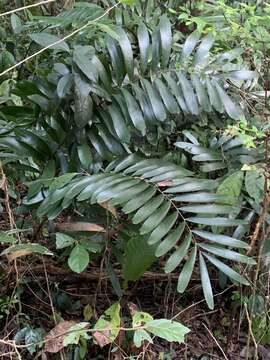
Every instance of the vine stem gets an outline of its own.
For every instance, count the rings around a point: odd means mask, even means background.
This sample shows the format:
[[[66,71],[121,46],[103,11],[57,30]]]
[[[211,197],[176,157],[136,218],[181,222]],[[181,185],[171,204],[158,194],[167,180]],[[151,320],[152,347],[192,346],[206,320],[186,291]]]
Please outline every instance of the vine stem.
[[[57,0],[43,0],[45,1],[41,1],[37,3],[25,6],[12,10],[5,12],[0,14],[0,18],[1,17],[13,14],[14,13],[18,12],[31,8],[43,5],[44,4],[55,2]]]
[[[75,30],[69,34],[58,40],[44,47],[40,50],[29,56],[20,61],[14,65],[8,68],[1,73],[0,72],[0,77],[6,74],[20,66],[30,60],[41,54],[47,50],[52,48],[77,34],[86,28],[90,25],[100,20],[120,4],[120,2],[118,2],[109,8],[101,15],[95,19],[88,22],[79,28]]]

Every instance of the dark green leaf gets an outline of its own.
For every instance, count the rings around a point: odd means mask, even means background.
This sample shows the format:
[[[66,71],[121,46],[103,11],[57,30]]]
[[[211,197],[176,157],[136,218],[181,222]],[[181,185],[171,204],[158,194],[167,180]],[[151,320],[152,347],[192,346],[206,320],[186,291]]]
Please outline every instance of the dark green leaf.
[[[221,257],[223,257],[227,259],[233,260],[233,261],[245,263],[251,265],[255,265],[256,263],[256,261],[251,258],[244,255],[238,253],[234,251],[221,247],[217,247],[213,245],[205,244],[199,244],[200,247],[205,250],[209,251],[209,252]]]
[[[56,44],[50,48],[58,50],[63,51],[70,52],[69,46],[68,45],[65,41],[61,41],[58,37],[49,33],[43,32],[41,33],[39,33],[31,34],[30,37],[32,40],[41,46],[44,47],[51,46],[49,45]]]
[[[141,22],[138,27],[137,32],[138,40],[140,51],[140,62],[142,70],[143,73],[147,68],[149,55],[150,42],[148,30],[146,26],[143,22]]]
[[[150,244],[154,244],[158,242],[160,240],[168,233],[175,223],[178,217],[178,213],[176,212],[175,212],[172,214],[167,216],[158,226],[151,234],[148,240],[149,245]]]
[[[201,237],[212,242],[215,242],[219,244],[226,245],[227,245],[231,247],[243,248],[245,249],[249,248],[249,245],[246,243],[237,239],[225,235],[215,234],[213,233],[200,230],[193,230],[192,232]]]
[[[172,253],[172,254],[169,258],[165,266],[165,272],[168,273],[172,272],[181,262],[184,258],[188,252],[189,247],[192,239],[191,233],[189,233],[176,251]],[[182,233],[180,230],[180,235],[181,237]]]
[[[204,253],[202,254],[214,265],[221,271],[225,274],[230,278],[235,281],[245,285],[249,285],[249,282],[242,276],[235,271],[230,267],[214,257],[211,256]]]
[[[207,304],[210,309],[212,309],[214,308],[214,304],[212,288],[211,284],[207,267],[204,259],[202,254],[200,252],[199,256],[200,262],[200,272],[202,285],[204,296],[206,300]]]
[[[213,218],[209,218],[193,217],[189,217],[191,218],[187,218],[186,220],[191,222],[204,225],[217,226],[229,226],[227,227],[236,226],[241,224],[245,224],[248,222],[244,220],[238,220],[226,218],[219,217]]]
[[[161,58],[162,66],[166,67],[170,57],[170,55],[172,44],[172,38],[171,25],[167,15],[163,14],[161,17],[159,25],[160,34],[161,42],[161,54],[162,54]]]
[[[124,96],[126,102],[130,117],[136,129],[137,129],[143,134],[141,135],[145,135],[146,131],[146,127],[144,119],[141,111],[139,107],[139,106],[134,98],[126,89],[122,89],[122,92]]]
[[[170,209],[171,205],[170,202],[165,201],[157,210],[155,210],[143,224],[140,229],[140,234],[144,234],[148,233],[158,226],[162,221],[163,220]]]
[[[183,222],[181,223],[180,223],[176,229],[170,232],[164,240],[158,245],[155,255],[158,257],[165,255],[166,253],[174,247],[179,239],[180,239],[185,228],[185,223]]]
[[[137,224],[143,221],[149,217],[162,203],[164,200],[164,196],[161,194],[153,199],[151,199],[138,210],[133,217],[132,220],[134,224]]]
[[[181,293],[183,293],[186,289],[190,281],[192,273],[194,268],[197,252],[197,246],[195,245],[192,250],[190,255],[188,259],[183,267],[178,279],[177,291]]]

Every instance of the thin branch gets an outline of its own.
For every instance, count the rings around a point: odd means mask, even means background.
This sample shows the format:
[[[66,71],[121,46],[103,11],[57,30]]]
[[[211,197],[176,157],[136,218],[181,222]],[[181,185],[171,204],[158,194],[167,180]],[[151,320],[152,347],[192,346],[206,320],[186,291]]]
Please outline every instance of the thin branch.
[[[44,4],[55,2],[57,0],[45,0],[43,1],[42,1],[38,3],[33,4],[25,6],[12,10],[5,12],[0,14],[0,17],[6,16],[17,12],[25,10],[31,8],[43,5]]]
[[[256,350],[258,350],[258,345],[256,341],[255,337],[253,333],[252,326],[252,321],[250,316],[248,312],[247,305],[245,302],[244,307],[245,311],[248,322],[249,331],[251,335],[254,345]],[[248,350],[247,348],[247,352],[248,354]]]
[[[26,62],[32,59],[41,54],[47,50],[59,44],[72,37],[86,28],[90,25],[98,21],[107,15],[109,12],[120,4],[120,2],[119,2],[109,8],[100,16],[95,19],[88,22],[84,25],[62,38],[52,43],[33,54],[29,56],[12,66],[8,68],[1,73],[0,72],[0,77],[15,69]]]
[[[224,357],[224,359],[229,360],[224,351],[216,339],[212,333],[204,323],[203,324],[203,325],[206,329],[209,334],[216,344],[220,350],[222,354]]]

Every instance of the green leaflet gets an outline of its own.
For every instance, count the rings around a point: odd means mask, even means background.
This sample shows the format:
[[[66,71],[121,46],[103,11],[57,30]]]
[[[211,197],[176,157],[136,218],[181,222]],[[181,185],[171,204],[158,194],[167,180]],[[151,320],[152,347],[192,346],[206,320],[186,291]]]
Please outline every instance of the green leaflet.
[[[16,238],[11,235],[7,234],[3,232],[0,232],[0,243],[8,243],[12,244],[16,242]]]
[[[206,300],[207,304],[210,309],[212,309],[214,308],[214,304],[212,288],[211,284],[207,267],[204,259],[202,254],[200,252],[199,256],[200,272],[202,285],[204,296]]]
[[[218,83],[216,81],[215,86],[222,102],[227,113],[232,119],[239,120],[242,115],[242,113],[238,107],[238,106],[235,105],[231,99]]]
[[[20,19],[16,14],[12,14],[10,18],[11,22],[11,26],[14,33],[14,34],[18,34],[22,31],[23,25],[22,27],[22,23]]]
[[[145,89],[149,97],[155,116],[159,121],[163,122],[166,118],[167,117],[165,109],[160,96],[156,90],[148,80],[144,79],[143,78],[142,82]]]
[[[211,80],[207,78],[206,81],[207,89],[210,102],[210,103],[216,111],[221,112],[219,113],[223,112],[223,107],[219,94],[213,84]]]
[[[195,245],[192,250],[190,255],[183,268],[179,276],[178,280],[177,291],[181,293],[183,293],[188,285],[191,278],[192,273],[194,268],[197,252],[197,246]]]
[[[178,114],[180,111],[178,105],[169,90],[160,79],[156,79],[154,83],[155,83],[155,86],[161,97],[165,106],[169,113],[174,114]]]
[[[163,204],[148,217],[143,224],[140,229],[140,234],[144,234],[148,233],[158,226],[158,224],[163,221],[163,220],[170,209],[171,205],[170,202],[165,201]]]
[[[166,67],[170,57],[171,48],[172,46],[172,38],[171,25],[169,20],[167,16],[166,15],[162,15],[159,25],[160,34],[161,42],[161,59],[162,67]]]
[[[149,200],[153,197],[156,192],[156,190],[155,189],[150,187],[150,188],[147,189],[135,198],[128,201],[123,208],[123,212],[127,214],[132,212],[136,210],[142,206]]]
[[[150,200],[137,211],[133,217],[132,220],[134,224],[138,224],[146,219],[161,205],[164,200],[164,197],[161,193],[160,195],[156,197],[152,200],[153,199]]]
[[[178,217],[178,213],[176,212],[175,212],[172,214],[167,216],[156,228],[151,234],[148,240],[149,245],[150,244],[154,244],[156,243],[166,235],[173,226],[175,223]]]
[[[206,192],[197,192],[195,193],[177,196],[173,198],[174,201],[181,202],[200,203],[211,203],[217,201],[221,201],[225,199],[226,199],[226,197],[222,195],[215,194]]]
[[[129,179],[124,178],[120,176],[117,174],[110,174],[112,175],[104,179],[101,179],[101,181],[98,180],[97,183],[90,184],[87,189],[84,190],[81,194],[83,197],[82,193],[85,191],[90,195],[91,199],[91,203],[93,204],[97,202],[97,197],[101,194],[102,194],[109,189],[109,190],[115,186],[115,185],[127,182]]]
[[[122,88],[122,92],[124,96],[126,102],[130,117],[136,129],[137,129],[143,134],[141,135],[145,135],[146,129],[146,127],[144,119],[141,111],[134,97],[130,94],[128,90]]]
[[[135,197],[139,194],[140,194],[149,187],[149,184],[145,183],[140,183],[140,184],[133,186],[133,187],[123,191],[122,192],[117,198],[115,198],[109,202],[113,205],[116,205],[125,203],[130,200],[130,199]]]
[[[194,31],[188,36],[184,44],[182,51],[182,59],[184,60],[189,57],[192,52],[196,46],[199,40],[200,36],[200,35],[198,31]]]
[[[165,79],[172,93],[175,97],[178,103],[183,112],[188,113],[189,111],[185,102],[184,97],[182,93],[181,89],[176,82],[173,77],[172,74],[167,73],[163,74],[163,76]]]
[[[70,92],[72,85],[72,75],[68,74],[64,76],[59,80],[59,81],[57,85],[57,93],[59,97],[59,98],[63,98]]]
[[[190,81],[188,80],[187,79],[183,73],[179,72],[177,74],[184,96],[185,101],[190,112],[191,113],[195,115],[198,115],[199,112],[197,100],[192,86]]]
[[[210,205],[195,205],[183,206],[179,208],[179,210],[187,212],[202,214],[230,214],[233,210],[234,209],[230,206],[222,205],[208,204]]]
[[[195,223],[204,225],[217,226],[229,226],[227,227],[235,226],[243,224],[247,224],[247,221],[245,220],[237,220],[226,218],[221,217],[209,218],[195,217],[191,217],[186,219],[187,221]]]
[[[192,230],[193,233],[203,238],[212,242],[215,242],[222,245],[226,245],[232,247],[245,248],[245,249],[249,248],[249,245],[246,243],[235,238],[224,235],[216,234],[209,232],[201,230]]]
[[[199,66],[205,66],[207,63],[208,58],[209,54],[209,50],[210,50],[214,43],[214,38],[212,34],[210,33],[202,39],[201,43],[198,48],[195,55],[194,61],[194,65],[198,67]]]
[[[78,156],[83,168],[86,169],[88,169],[90,165],[93,161],[93,156],[89,146],[87,143],[82,144],[77,147]]]
[[[211,107],[207,92],[206,91],[205,87],[202,83],[198,75],[195,74],[191,76],[192,81],[198,98],[199,103],[203,109],[204,110],[207,112],[209,112],[211,111]]]
[[[117,135],[121,141],[126,142],[128,143],[130,140],[130,133],[127,127],[124,119],[120,111],[115,105],[111,105],[108,109],[108,111],[110,115],[113,122],[114,128]]]
[[[249,282],[242,276],[235,271],[230,267],[214,257],[211,256],[204,253],[202,254],[214,265],[221,271],[225,274],[230,278],[235,281],[240,283],[244,285],[249,285]]]
[[[168,251],[172,249],[181,237],[185,228],[185,223],[183,222],[179,224],[177,228],[169,233],[166,237],[158,246],[156,250],[155,255],[158,257],[165,255]]]
[[[205,250],[209,251],[209,252],[221,257],[223,257],[227,259],[233,260],[233,261],[245,263],[251,265],[255,265],[256,263],[257,262],[253,259],[247,256],[240,254],[239,253],[225,248],[207,244],[199,244],[200,247]]]
[[[137,33],[138,40],[140,52],[140,61],[142,72],[146,72],[145,71],[147,68],[148,64],[149,50],[150,46],[150,42],[148,30],[146,26],[142,21],[138,26]]]
[[[91,97],[87,95],[82,94],[80,90],[76,87],[75,88],[75,98],[74,103],[75,107],[74,118],[75,122],[79,129],[80,128],[84,128],[87,123],[91,123],[92,119],[92,115],[93,103]]]
[[[111,59],[113,68],[116,76],[116,80],[119,86],[120,85],[121,85],[125,75],[125,69],[123,55],[120,47],[117,43],[116,41],[109,37],[107,37],[107,48],[109,52]]]
[[[179,267],[179,265],[186,255],[188,251],[192,238],[191,234],[189,233],[176,251],[172,253],[172,254],[169,258],[165,266],[165,272],[168,273],[172,272],[178,265]],[[182,234],[181,232],[180,235]]]
[[[94,55],[95,51],[94,47],[89,46],[85,46],[77,45],[74,49],[73,56],[73,60],[79,68],[90,81],[96,81],[97,79],[97,75],[93,68],[91,61]]]
[[[98,203],[102,203],[115,198],[121,195],[124,190],[129,189],[138,184],[139,184],[139,180],[135,179],[127,179],[127,180],[120,184],[114,185],[113,186],[106,189],[98,194],[97,199],[96,199]]]
[[[38,33],[32,34],[30,36],[31,39],[39,45],[43,47],[46,47],[51,45],[59,41],[60,39],[56,36],[49,33],[43,32],[42,33]],[[63,41],[51,47],[53,49],[61,51],[70,52],[70,50],[68,44],[65,42]]]
[[[156,27],[152,33],[152,50],[151,67],[152,71],[156,71],[158,69],[159,61],[160,63],[161,51],[161,43],[160,32],[158,27]]]
[[[125,67],[130,80],[131,81],[133,80],[134,72],[134,66],[133,53],[131,45],[128,37],[126,32],[121,28],[117,28],[117,32],[119,36],[119,40],[118,41],[122,51],[124,60]]]

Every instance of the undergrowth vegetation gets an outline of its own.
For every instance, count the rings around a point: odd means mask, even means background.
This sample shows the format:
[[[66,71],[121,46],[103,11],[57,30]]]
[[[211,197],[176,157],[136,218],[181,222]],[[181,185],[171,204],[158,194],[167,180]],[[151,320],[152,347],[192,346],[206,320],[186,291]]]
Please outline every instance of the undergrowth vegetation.
[[[270,5],[263,1],[227,1],[135,0],[82,2],[76,1],[9,2],[4,0],[0,4],[0,218],[1,270],[0,315],[1,331],[0,352],[3,357],[18,359],[210,359],[268,359],[270,340],[269,301],[270,202],[269,185],[269,84]],[[220,322],[215,324],[215,315],[218,311]]]

